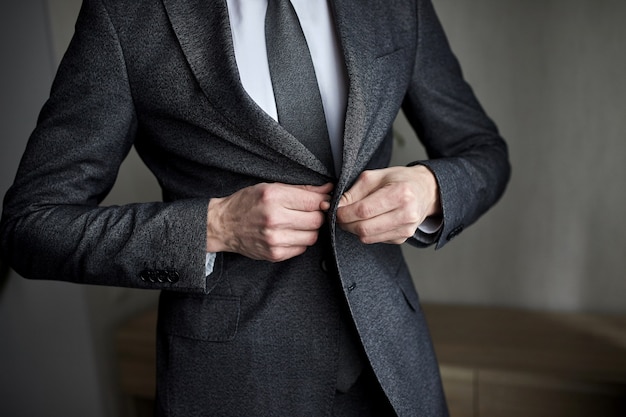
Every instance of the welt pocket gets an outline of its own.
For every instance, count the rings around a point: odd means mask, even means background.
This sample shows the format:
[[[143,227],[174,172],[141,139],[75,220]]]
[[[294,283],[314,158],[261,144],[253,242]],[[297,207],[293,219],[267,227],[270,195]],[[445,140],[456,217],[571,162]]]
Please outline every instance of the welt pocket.
[[[414,311],[419,310],[419,297],[416,291],[410,274],[404,263],[403,263],[396,275],[396,281],[402,293],[410,308]]]
[[[164,332],[170,335],[197,340],[219,342],[226,342],[234,339],[238,328],[240,312],[240,298],[236,296],[209,295],[200,297],[196,296],[184,296],[176,295],[161,300],[161,322]]]
[[[392,48],[388,48],[378,53],[375,58],[376,61],[380,61],[382,60],[394,58],[396,56],[402,56],[402,53],[406,51],[407,47],[404,45],[399,45],[401,46],[396,46]]]

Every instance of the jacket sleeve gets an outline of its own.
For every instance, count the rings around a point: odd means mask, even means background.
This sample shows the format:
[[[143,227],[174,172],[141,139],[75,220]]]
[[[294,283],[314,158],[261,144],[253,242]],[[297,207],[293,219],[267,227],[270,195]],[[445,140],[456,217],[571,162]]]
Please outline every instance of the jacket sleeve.
[[[416,56],[411,82],[403,104],[404,112],[426,149],[429,159],[412,163],[426,165],[434,174],[438,182],[443,213],[443,225],[438,234],[430,236],[418,231],[410,243],[420,246],[436,243],[436,248],[440,248],[475,221],[502,196],[510,175],[507,147],[494,124],[486,114],[477,100],[471,88],[464,79],[459,64],[450,47],[430,0],[417,0],[418,39]]]
[[[105,8],[100,0],[85,0],[77,22],[74,37],[57,73],[50,96],[42,110],[35,129],[30,138],[14,183],[5,198],[0,232],[2,255],[18,273],[28,278],[61,280],[81,283],[200,292],[206,290],[206,278],[204,269],[207,199],[181,200],[168,203],[159,202],[107,207],[98,206],[114,184],[120,164],[130,150],[139,127],[134,108],[122,49]]]

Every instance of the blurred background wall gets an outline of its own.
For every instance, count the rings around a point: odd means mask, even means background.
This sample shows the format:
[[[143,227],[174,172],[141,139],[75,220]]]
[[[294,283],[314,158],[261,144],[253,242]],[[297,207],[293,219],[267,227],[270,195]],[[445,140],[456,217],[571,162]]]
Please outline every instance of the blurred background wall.
[[[626,24],[626,3],[619,0],[433,0],[466,75],[489,114],[497,123],[510,148],[513,176],[505,197],[491,212],[441,251],[404,248],[422,301],[519,307],[530,309],[626,313],[626,163]],[[0,269],[0,415],[11,417],[48,417],[119,416],[121,407],[116,388],[112,337],[115,327],[127,317],[156,303],[156,292],[81,286],[63,283],[26,281],[2,265]],[[58,62],[71,36],[81,0],[28,0],[0,3],[0,196],[9,188],[25,144],[50,87]],[[159,199],[157,184],[132,152],[106,204]],[[393,163],[401,164],[424,156],[402,115],[395,124],[399,139]]]
[[[453,47],[475,92],[509,144],[513,174],[507,193],[496,208],[447,247],[437,252],[407,250],[418,289],[424,299],[436,301],[508,305],[528,308],[626,312],[626,121],[626,3],[618,0],[433,0]],[[408,132],[407,144],[398,160],[412,159],[418,150]],[[399,123],[399,130],[405,133],[404,124]]]

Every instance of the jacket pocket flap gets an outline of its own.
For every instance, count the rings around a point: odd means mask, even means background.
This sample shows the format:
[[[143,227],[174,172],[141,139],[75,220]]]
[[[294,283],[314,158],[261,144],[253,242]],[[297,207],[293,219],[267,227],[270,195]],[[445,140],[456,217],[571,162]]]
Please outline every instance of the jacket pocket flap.
[[[226,342],[234,339],[237,331],[240,312],[240,298],[235,296],[223,296],[211,295],[202,297],[190,296],[170,295],[161,298],[160,312],[164,332],[170,335],[205,341]]]
[[[415,311],[419,310],[419,297],[416,291],[410,275],[404,265],[396,277],[397,282],[405,298],[411,309]]]

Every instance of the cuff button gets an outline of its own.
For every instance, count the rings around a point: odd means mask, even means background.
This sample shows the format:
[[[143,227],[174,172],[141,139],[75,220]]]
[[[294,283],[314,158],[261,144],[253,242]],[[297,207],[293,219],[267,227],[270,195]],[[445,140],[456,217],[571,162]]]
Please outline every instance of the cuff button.
[[[447,239],[449,241],[453,239],[457,236],[464,230],[464,225],[463,227],[462,225],[455,228],[448,234]]]
[[[179,281],[180,277],[179,273],[178,272],[174,270],[169,270],[171,271],[167,271],[167,276],[166,278],[168,283],[176,283]]]

